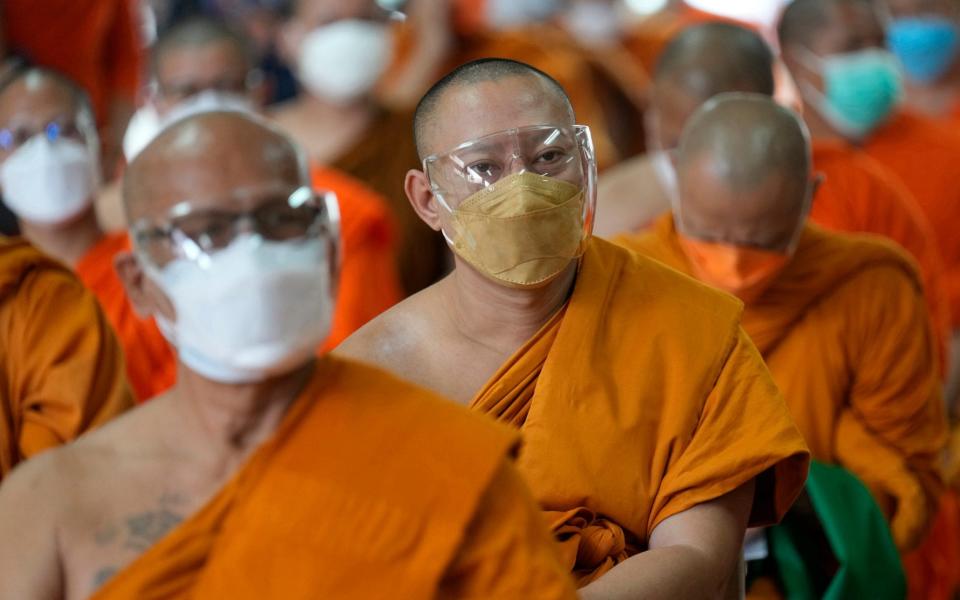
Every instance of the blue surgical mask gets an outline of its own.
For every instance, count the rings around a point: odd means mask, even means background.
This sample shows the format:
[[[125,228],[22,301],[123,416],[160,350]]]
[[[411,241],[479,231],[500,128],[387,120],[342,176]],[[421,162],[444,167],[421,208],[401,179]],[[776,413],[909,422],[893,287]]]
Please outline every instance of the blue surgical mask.
[[[907,76],[912,80],[921,84],[930,84],[941,78],[951,67],[960,48],[960,34],[955,23],[948,19],[936,16],[897,18],[890,23],[887,33],[887,45],[899,60]]]
[[[809,55],[810,67],[820,72],[824,80],[825,92],[821,93],[808,84],[801,84],[801,91],[807,100],[835,127],[845,135],[857,138],[865,137],[892,114],[902,94],[902,82],[896,57],[884,50],[872,48],[848,53],[831,55],[821,58]]]

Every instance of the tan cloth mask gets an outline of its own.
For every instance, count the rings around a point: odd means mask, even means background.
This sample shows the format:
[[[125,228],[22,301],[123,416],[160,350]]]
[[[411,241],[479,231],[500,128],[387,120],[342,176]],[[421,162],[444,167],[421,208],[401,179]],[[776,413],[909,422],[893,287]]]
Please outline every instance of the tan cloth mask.
[[[457,254],[480,272],[498,281],[514,287],[534,286],[555,277],[579,255],[583,238],[583,190],[576,185],[560,180],[525,172],[508,176],[495,184],[470,196],[451,212],[455,237],[448,239]]]

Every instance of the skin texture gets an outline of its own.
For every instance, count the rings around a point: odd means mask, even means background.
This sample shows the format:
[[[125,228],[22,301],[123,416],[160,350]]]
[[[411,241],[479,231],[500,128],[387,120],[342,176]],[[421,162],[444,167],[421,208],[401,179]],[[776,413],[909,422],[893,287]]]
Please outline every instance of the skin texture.
[[[546,323],[567,298],[574,281],[576,263],[544,285],[531,289],[516,289],[500,286],[454,256],[456,267],[450,276],[403,302],[366,326],[340,346],[339,353],[368,361],[463,404],[467,404],[496,370]],[[649,550],[625,561],[579,592],[582,598],[643,598],[710,597],[723,587],[734,566],[747,520],[753,487],[752,481],[735,491],[666,519],[652,532]],[[463,142],[506,129],[543,124],[573,125],[566,102],[538,76],[512,76],[450,87],[438,100],[431,125],[425,128],[421,142],[424,152],[433,153],[450,150]],[[415,211],[432,229],[439,230],[444,218],[424,173],[414,169],[408,173],[404,187]]]
[[[66,127],[76,126],[83,112],[92,124],[89,108],[79,100],[81,91],[62,78],[40,70],[31,70],[5,87],[0,95],[0,127],[34,133],[42,132],[48,123],[57,122]],[[22,233],[38,248],[69,265],[74,266],[103,236],[92,207],[68,223],[53,226],[19,221]],[[0,149],[0,165],[8,159],[12,152]]]
[[[167,394],[113,422],[70,447],[43,455],[7,480],[0,495],[0,529],[16,532],[1,542],[0,555],[20,557],[0,563],[14,570],[0,573],[0,597],[83,598],[213,496],[258,445],[271,434],[312,371],[311,362],[286,375],[257,384],[229,386],[206,380],[181,365],[177,386]],[[283,135],[237,115],[209,114],[183,122],[166,132],[128,168],[126,185],[130,218],[159,218],[184,198],[207,198],[206,206],[234,209],[243,207],[224,203],[225,194],[237,187],[298,181],[296,154]],[[125,255],[117,262],[131,298],[144,314],[161,313],[175,318],[170,303],[132,255]],[[240,147],[252,149],[247,152],[227,152]]]

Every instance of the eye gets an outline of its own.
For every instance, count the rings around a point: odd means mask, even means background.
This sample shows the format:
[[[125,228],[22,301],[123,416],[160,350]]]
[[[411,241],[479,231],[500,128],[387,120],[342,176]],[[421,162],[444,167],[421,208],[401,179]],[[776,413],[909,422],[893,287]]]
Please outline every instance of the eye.
[[[491,161],[478,161],[467,168],[468,173],[477,176],[486,180],[493,179],[499,177],[500,171],[500,167]]]
[[[542,152],[537,156],[536,161],[537,165],[556,165],[565,162],[569,155],[565,151],[558,149],[549,149]]]

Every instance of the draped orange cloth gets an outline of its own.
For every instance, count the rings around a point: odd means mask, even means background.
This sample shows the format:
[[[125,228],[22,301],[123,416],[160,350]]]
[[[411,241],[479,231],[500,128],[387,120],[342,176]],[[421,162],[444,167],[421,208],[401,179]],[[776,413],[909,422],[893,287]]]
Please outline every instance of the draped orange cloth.
[[[470,404],[472,408],[519,428],[525,438],[518,464],[561,544],[566,565],[584,586],[627,557],[645,549],[652,531],[666,518],[723,495],[757,477],[757,490],[750,521],[754,526],[778,521],[798,494],[806,476],[809,454],[760,356],[739,326],[740,305],[733,299],[714,292],[650,260],[593,237],[582,260],[572,295],[566,306],[498,370]]]
[[[14,0],[4,0],[2,19],[8,50],[23,54],[34,63],[58,70],[77,82],[89,95],[100,124],[105,124],[111,99],[118,96],[133,105],[138,91],[143,61],[143,44],[141,38],[139,5],[132,0]]]
[[[227,598],[233,599],[296,598],[409,598],[574,598],[573,592],[531,498],[507,460],[517,441],[512,434],[448,402],[372,368],[330,357],[322,362],[271,440],[259,448],[227,485],[199,511],[129,565],[95,594],[94,599]]]
[[[902,111],[890,121],[873,132],[862,146],[865,151],[899,177],[912,193],[934,229],[944,267],[944,286],[949,303],[953,328],[960,329],[960,237],[957,233],[957,225],[960,221],[960,188],[956,180],[956,166],[960,160],[960,133],[934,120]]]
[[[341,218],[342,263],[332,330],[323,350],[330,350],[367,322],[395,304],[403,297],[397,267],[395,225],[384,199],[366,185],[339,171],[315,165],[311,171],[312,183],[317,190],[335,191],[339,199]]]
[[[127,296],[122,283],[114,267],[114,258],[120,253],[130,251],[130,242],[126,233],[116,233],[103,236],[76,265],[76,274],[95,295],[119,339],[125,355],[127,376],[138,402],[149,400],[170,388],[176,382],[176,356],[152,318],[137,315]]]
[[[318,352],[323,353],[333,348],[365,323],[397,302],[402,296],[395,266],[393,225],[388,212],[379,196],[349,176],[330,169],[318,167],[312,170],[313,185],[320,190],[334,191],[338,196],[341,215],[342,261],[337,301],[331,333]],[[76,266],[76,273],[97,297],[108,319],[118,334],[126,355],[127,373],[139,401],[145,401],[169,389],[176,382],[177,358],[152,318],[143,318],[137,315],[112,264],[117,253],[131,250],[127,234],[110,234],[101,239]]]
[[[0,372],[0,480],[19,462],[45,450],[72,440],[84,431],[104,423],[128,408],[133,403],[125,380],[122,351],[95,299],[67,268],[39,253],[23,240],[0,237]]]
[[[942,490],[939,455],[946,441],[946,426],[932,332],[915,265],[900,248],[880,238],[829,233],[813,225],[806,226],[793,259],[764,294],[745,309],[743,325],[768,364],[813,455],[817,460],[843,465],[861,478],[873,491],[889,517],[896,505],[893,527],[894,536],[901,548],[913,547],[926,530]],[[627,247],[691,275],[691,267],[678,242],[672,217],[668,215],[650,232],[617,240]]]
[[[943,283],[944,269],[932,225],[911,193],[898,178],[876,161],[854,146],[838,141],[816,140],[813,144],[814,170],[825,177],[813,202],[810,219],[826,229],[856,233],[870,233],[880,235],[896,242],[910,253],[917,262],[922,276],[925,296],[942,358],[946,358],[951,329],[950,312]]]

